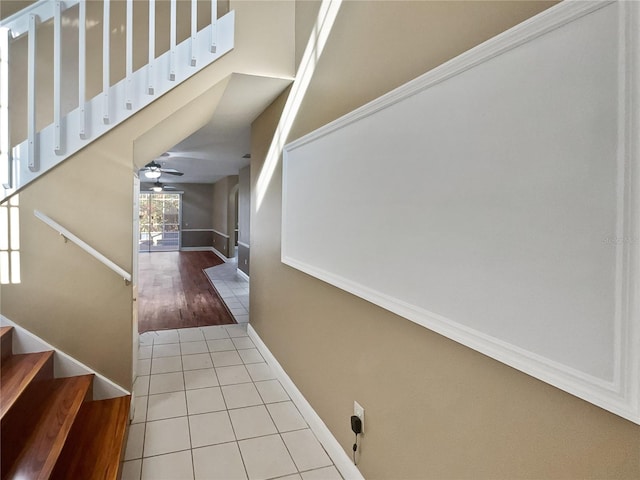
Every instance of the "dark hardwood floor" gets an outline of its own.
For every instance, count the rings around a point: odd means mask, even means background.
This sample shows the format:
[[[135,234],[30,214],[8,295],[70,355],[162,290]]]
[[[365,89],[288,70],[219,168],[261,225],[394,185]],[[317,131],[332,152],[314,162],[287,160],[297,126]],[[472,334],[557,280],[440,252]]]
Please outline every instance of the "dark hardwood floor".
[[[140,253],[139,258],[138,331],[142,333],[147,331],[212,325],[231,324],[236,323],[227,310],[224,303],[210,283],[203,269],[224,263],[214,252],[202,252],[162,252]]]

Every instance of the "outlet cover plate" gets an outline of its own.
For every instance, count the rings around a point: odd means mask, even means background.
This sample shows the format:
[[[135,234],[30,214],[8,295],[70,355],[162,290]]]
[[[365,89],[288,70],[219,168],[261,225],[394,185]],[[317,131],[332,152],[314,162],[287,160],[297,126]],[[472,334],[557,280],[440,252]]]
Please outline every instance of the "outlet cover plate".
[[[360,418],[362,427],[362,434],[364,434],[364,408],[356,401],[354,401],[354,415]]]

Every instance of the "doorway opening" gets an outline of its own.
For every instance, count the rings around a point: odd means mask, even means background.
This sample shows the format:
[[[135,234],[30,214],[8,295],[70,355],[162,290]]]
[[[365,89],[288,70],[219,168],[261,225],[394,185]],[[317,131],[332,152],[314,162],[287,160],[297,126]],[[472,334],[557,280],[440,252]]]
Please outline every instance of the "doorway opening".
[[[138,248],[140,252],[175,251],[180,250],[181,198],[181,193],[139,193],[139,231]]]

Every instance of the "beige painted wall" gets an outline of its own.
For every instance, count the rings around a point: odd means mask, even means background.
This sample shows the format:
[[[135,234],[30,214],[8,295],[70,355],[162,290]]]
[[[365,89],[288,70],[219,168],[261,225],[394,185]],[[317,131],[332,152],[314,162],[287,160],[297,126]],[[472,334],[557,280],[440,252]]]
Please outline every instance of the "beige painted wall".
[[[0,4],[0,20],[2,20],[29,6],[31,4],[36,2],[38,0],[3,0]]]
[[[33,208],[39,208],[111,258],[127,271],[131,270],[133,253],[132,208],[133,175],[136,170],[201,127],[211,118],[226,86],[226,80],[233,72],[289,78],[294,75],[294,3],[290,2],[236,1],[229,4],[236,12],[236,37],[234,50],[187,81],[181,84],[29,186],[21,193],[22,275],[22,284],[1,287],[1,313],[126,388],[131,387],[132,289],[114,274],[71,244],[63,244],[57,235],[38,222],[32,214]]]
[[[182,228],[187,229],[208,229],[212,228],[212,217],[213,207],[212,203],[213,185],[209,184],[174,184],[177,190],[183,191],[182,200]]]
[[[481,479],[550,478],[567,479],[601,478],[640,479],[640,427],[347,293],[280,263],[281,167],[279,163],[259,211],[252,196],[251,323],[349,455],[353,441],[349,420],[355,399],[366,408],[365,434],[362,439],[358,467],[367,479]],[[290,141],[340,116],[549,6],[538,2],[347,2],[343,6],[290,136]],[[285,98],[284,94],[254,122],[252,132],[252,187],[254,187]]]
[[[130,273],[133,233],[132,228],[133,180],[131,164],[132,145],[122,145],[121,136],[115,132],[104,137],[25,189],[20,195],[21,283],[17,285],[3,285],[0,313],[126,388],[131,386],[131,346],[132,299],[131,286],[126,286],[124,280],[72,243],[65,243],[60,236],[33,215],[33,209],[39,209],[95,248]]]

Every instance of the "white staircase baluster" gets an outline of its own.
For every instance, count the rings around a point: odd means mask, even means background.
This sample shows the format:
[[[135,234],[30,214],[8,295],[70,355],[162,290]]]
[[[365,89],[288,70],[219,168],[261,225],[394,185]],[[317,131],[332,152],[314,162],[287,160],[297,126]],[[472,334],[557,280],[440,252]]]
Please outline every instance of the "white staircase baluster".
[[[217,43],[217,0],[211,0],[211,36],[210,53],[216,53]]]
[[[53,73],[54,77],[53,82],[54,89],[53,98],[54,138],[54,150],[56,154],[62,154],[62,138],[61,91],[61,38],[62,22],[61,1],[56,0],[54,7],[54,36],[53,45],[54,49],[53,64]]]
[[[110,0],[104,0],[103,9],[103,93],[103,123],[107,124],[110,123],[110,109],[109,100],[110,78]]]
[[[83,1],[79,3],[79,14],[78,33],[79,37],[78,60],[78,94],[79,116],[79,134],[80,138],[87,139],[86,124],[86,38],[86,2]]]
[[[12,188],[13,182],[13,178],[10,139],[9,106],[8,104],[9,98],[9,37],[10,33],[8,28],[0,28],[0,184],[3,188],[8,189]]]
[[[190,66],[195,67],[197,62],[196,55],[197,28],[197,0],[191,0],[191,45]]]
[[[169,61],[170,65],[169,80],[175,81],[176,76],[175,74],[176,70],[175,66],[176,46],[177,27],[177,23],[176,0],[171,0],[170,9],[170,56]]]
[[[124,25],[111,25],[111,0],[103,0],[102,23],[102,89],[93,97],[88,99],[88,55],[92,55],[87,46],[88,30],[94,26],[88,12],[89,0],[38,0],[20,11],[0,21],[0,201],[28,184],[118,125],[155,100],[233,49],[235,16],[233,11],[217,19],[217,0],[211,0],[211,25],[198,32],[198,0],[191,0],[189,17],[178,17],[178,0],[169,0],[170,14],[170,49],[156,58],[157,10],[156,0],[149,0],[148,18],[149,32],[148,64],[134,72],[134,0],[126,0],[126,15]],[[77,107],[65,113],[64,94],[67,88],[67,74],[76,75],[64,70],[63,59],[69,55],[63,31],[67,24],[66,11],[78,4],[77,38],[78,48],[71,55],[78,55],[78,76]],[[26,138],[16,145],[11,144],[11,131],[16,126],[11,124],[12,92],[9,88],[11,67],[20,67],[20,62],[25,62],[26,103]],[[125,27],[125,78],[111,85],[111,43],[112,29]],[[53,26],[51,72],[43,85],[40,78],[44,72],[40,70],[39,61],[46,65],[47,61],[38,50],[38,28],[44,24]],[[40,126],[40,104],[48,94],[42,90],[48,81],[52,83],[52,117],[48,125]],[[26,58],[13,59],[11,50],[16,39],[22,37],[27,45]],[[180,26],[190,28],[190,35],[178,43],[178,18],[182,21]]]
[[[132,77],[133,69],[133,0],[127,0],[126,23],[126,76],[125,95],[126,99],[125,104],[126,108],[130,110],[133,108],[132,93],[133,86],[132,85],[133,75]]]
[[[31,13],[29,16],[28,41],[28,69],[27,92],[27,107],[28,111],[27,115],[28,145],[28,167],[30,171],[39,171],[39,163],[37,143],[36,120],[36,41],[37,15]]]
[[[148,73],[147,85],[148,83],[147,92],[150,96],[154,94],[154,74],[153,65],[155,62],[155,0],[149,0],[149,35],[148,58],[147,75]]]

